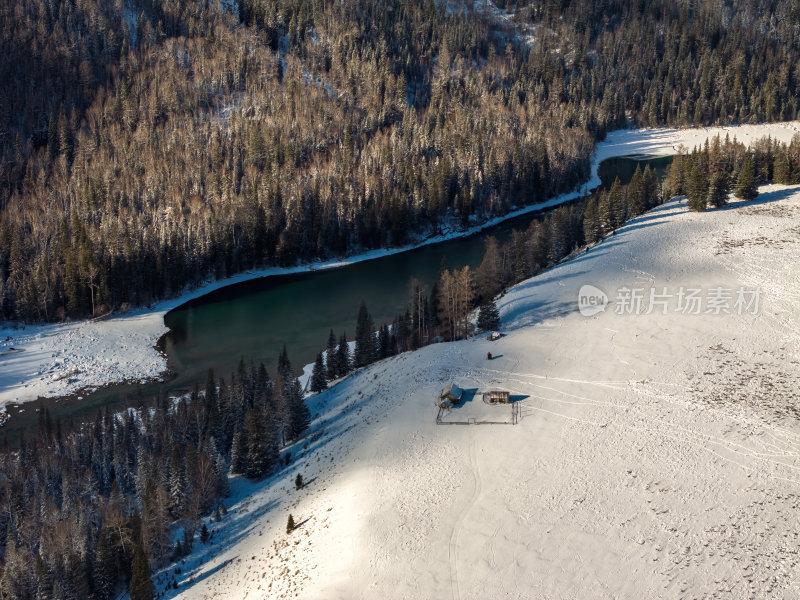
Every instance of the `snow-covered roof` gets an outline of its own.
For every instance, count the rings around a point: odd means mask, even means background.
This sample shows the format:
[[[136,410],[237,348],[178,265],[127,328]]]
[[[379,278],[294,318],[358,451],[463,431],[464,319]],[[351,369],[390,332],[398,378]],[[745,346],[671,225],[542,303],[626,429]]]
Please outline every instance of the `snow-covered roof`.
[[[463,390],[455,383],[450,383],[443,391],[441,395],[442,398],[448,397],[454,400],[460,400],[463,394]]]

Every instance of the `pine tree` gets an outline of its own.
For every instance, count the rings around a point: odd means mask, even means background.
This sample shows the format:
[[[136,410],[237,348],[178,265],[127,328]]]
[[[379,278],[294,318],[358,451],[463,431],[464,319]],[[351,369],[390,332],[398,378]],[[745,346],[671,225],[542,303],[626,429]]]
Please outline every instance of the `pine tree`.
[[[155,591],[147,558],[140,541],[135,546],[131,564],[131,575],[129,587],[130,600],[153,600],[155,595]]]
[[[478,329],[485,331],[493,331],[499,328],[500,319],[498,309],[495,301],[492,297],[480,305],[477,323]]]
[[[758,195],[758,190],[755,181],[755,175],[752,157],[750,152],[746,152],[739,172],[735,189],[735,193],[736,197],[746,200],[754,200]]]
[[[791,170],[787,154],[787,147],[784,145],[777,149],[774,160],[773,169],[773,180],[775,183],[786,184],[791,184],[792,182]]]
[[[295,527],[295,522],[292,514],[290,514],[288,518],[287,523],[286,530],[287,534],[291,534],[294,531]]]
[[[209,532],[206,524],[204,522],[201,528],[200,539],[203,544],[207,543],[207,542],[209,538]]]
[[[351,363],[350,349],[347,340],[346,333],[343,333],[340,338],[336,353],[337,359],[336,359],[338,370],[338,376],[342,377],[350,373],[352,368]]]
[[[355,368],[364,367],[374,362],[376,353],[375,351],[374,326],[372,319],[367,310],[364,300],[362,300],[359,309],[356,326],[354,359],[355,359]]]
[[[394,348],[392,347],[390,330],[388,325],[384,324],[379,330],[377,343],[378,347],[378,358],[383,359],[394,354]]]
[[[299,490],[303,488],[304,484],[302,474],[298,473],[295,479],[295,484],[296,490]]]
[[[626,204],[625,197],[623,196],[621,183],[618,176],[616,177],[608,193],[608,201],[612,219],[612,229],[616,229],[622,226],[628,218],[628,208]]]
[[[169,494],[172,502],[171,511],[175,517],[178,517],[185,507],[187,486],[186,475],[184,468],[184,461],[179,448],[178,444],[174,444],[171,455],[169,466],[169,477],[168,484]]]
[[[337,356],[336,349],[337,343],[335,335],[331,328],[328,338],[326,356],[326,375],[329,380],[337,379],[340,375],[340,370],[337,361]]]
[[[709,187],[707,203],[714,207],[720,207],[727,204],[729,190],[727,174],[721,170],[716,170],[711,176]]]
[[[327,389],[327,376],[322,354],[318,352],[311,375],[310,388],[312,392],[317,393]]]
[[[531,267],[528,259],[527,244],[527,237],[524,232],[513,230],[512,233],[511,245],[514,282],[519,282],[528,278],[531,274]],[[439,287],[443,288],[443,283],[449,279],[443,275],[439,281]],[[442,297],[440,294],[440,302]]]
[[[687,161],[684,154],[680,153],[674,157],[667,170],[667,172],[662,184],[662,190],[665,200],[671,199],[676,196],[686,195],[687,191],[686,187],[687,171]]]
[[[243,431],[246,438],[248,460],[244,467],[244,474],[251,479],[261,478],[271,473],[278,461],[278,450],[274,435],[267,423],[267,417],[261,410],[253,408],[246,413],[243,425]]]
[[[597,218],[599,231],[600,233],[598,239],[610,232],[614,229],[614,212],[610,204],[610,198],[608,192],[601,190],[597,192],[598,201]]]
[[[597,197],[593,194],[587,201],[584,213],[583,223],[584,239],[587,244],[592,244],[598,241],[601,236],[600,225],[598,217]]]
[[[632,218],[641,214],[645,211],[646,205],[644,194],[644,178],[638,164],[626,191],[626,196],[629,213]]]
[[[289,394],[288,403],[290,414],[290,426],[289,433],[290,439],[296,440],[309,428],[311,417],[310,411],[304,400],[301,386],[298,379],[294,379],[291,385]]]
[[[648,210],[659,204],[658,185],[658,181],[655,173],[648,164],[644,170],[642,178],[642,192],[645,209]]]
[[[707,177],[703,166],[696,163],[690,167],[689,174],[689,179],[687,187],[687,205],[690,210],[697,211],[703,211],[707,208],[708,185]]]
[[[247,442],[245,435],[240,428],[237,428],[234,434],[231,451],[231,464],[230,469],[232,474],[244,474],[246,466],[249,461]]]
[[[286,346],[284,345],[278,359],[278,364],[277,368],[278,374],[282,377],[284,381],[290,381],[292,374],[292,367],[288,355]]]

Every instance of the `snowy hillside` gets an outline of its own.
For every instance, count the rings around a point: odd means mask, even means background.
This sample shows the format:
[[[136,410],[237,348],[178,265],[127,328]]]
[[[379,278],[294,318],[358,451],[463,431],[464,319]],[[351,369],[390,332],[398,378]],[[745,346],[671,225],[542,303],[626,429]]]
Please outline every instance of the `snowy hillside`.
[[[159,337],[167,332],[163,319],[166,312],[190,300],[227,285],[255,278],[315,269],[335,268],[348,263],[380,257],[416,246],[367,252],[362,255],[305,266],[247,271],[226,279],[211,282],[200,288],[188,291],[178,297],[157,303],[151,310],[139,310],[100,321],[31,326],[24,329],[0,328],[0,408],[10,403],[31,401],[41,396],[54,397],[66,395],[90,386],[99,386],[130,380],[156,379],[167,369],[166,359],[154,347]],[[735,137],[746,145],[769,134],[774,139],[788,143],[800,130],[800,121],[780,123],[687,129],[659,129],[621,130],[610,133],[605,141],[598,143],[592,161],[592,178],[578,190],[553,198],[537,205],[525,207],[467,230],[451,232],[426,239],[418,245],[432,244],[450,238],[464,236],[525,212],[557,205],[580,196],[585,188],[591,189],[601,184],[596,170],[600,162],[611,157],[641,154],[660,155],[675,154],[682,147],[690,149],[718,135]]]
[[[311,401],[317,420],[292,469],[258,485],[236,481],[228,515],[217,525],[212,545],[200,545],[183,566],[176,595],[182,598],[531,598],[658,597],[795,598],[800,594],[800,424],[797,419],[800,406],[800,187],[769,186],[754,201],[704,213],[690,213],[683,202],[671,202],[635,220],[586,253],[511,290],[502,300],[504,338],[494,342],[481,339],[435,345],[378,363]],[[436,426],[435,395],[451,380],[468,389],[506,389],[520,402],[518,425]],[[606,309],[588,318],[578,312],[579,289],[591,284],[609,298]],[[301,526],[289,536],[284,529],[289,512]],[[309,484],[296,492],[292,482],[299,471]],[[474,411],[473,398],[461,410]]]

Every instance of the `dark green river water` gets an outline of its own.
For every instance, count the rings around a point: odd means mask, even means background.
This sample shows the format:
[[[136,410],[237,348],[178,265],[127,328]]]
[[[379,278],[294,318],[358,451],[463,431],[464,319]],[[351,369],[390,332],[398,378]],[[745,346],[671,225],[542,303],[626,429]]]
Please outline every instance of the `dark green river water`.
[[[107,405],[117,407],[138,403],[137,395],[150,396],[157,392],[172,393],[191,387],[197,382],[203,385],[209,368],[226,377],[235,370],[241,358],[265,363],[270,373],[275,370],[277,355],[285,343],[296,371],[313,360],[317,352],[325,346],[330,328],[339,336],[344,330],[352,340],[359,303],[364,298],[376,324],[390,321],[407,306],[409,280],[414,276],[430,289],[444,261],[449,268],[476,267],[482,259],[485,239],[491,234],[504,243],[514,229],[525,230],[533,219],[541,218],[541,213],[530,213],[506,221],[477,234],[339,268],[258,279],[226,287],[180,306],[166,315],[165,322],[171,331],[160,340],[174,375],[164,383],[115,385],[85,396],[43,401],[54,419],[83,419],[91,417],[97,408]],[[649,163],[662,178],[671,157],[649,158],[610,158],[599,165],[599,174],[606,188],[618,175],[624,184],[629,181],[637,165]],[[12,418],[2,431],[10,441],[17,439],[20,431],[37,426],[36,402],[8,408]]]

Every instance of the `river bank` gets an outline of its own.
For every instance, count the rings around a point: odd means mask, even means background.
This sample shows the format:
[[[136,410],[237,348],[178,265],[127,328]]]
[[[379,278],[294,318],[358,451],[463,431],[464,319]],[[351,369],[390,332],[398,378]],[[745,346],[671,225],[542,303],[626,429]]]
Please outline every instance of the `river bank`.
[[[632,155],[669,155],[677,153],[681,146],[689,148],[717,135],[735,137],[746,144],[768,135],[787,143],[800,129],[800,122],[773,124],[679,130],[663,129],[614,131],[596,147],[592,160],[591,178],[578,189],[536,205],[527,206],[467,229],[446,231],[439,235],[428,237],[406,247],[371,251],[343,259],[337,259],[289,268],[269,268],[241,273],[226,279],[214,281],[149,307],[103,320],[29,326],[22,329],[0,328],[0,406],[31,401],[41,397],[61,397],[86,388],[105,386],[122,381],[150,381],[159,379],[167,368],[166,356],[155,347],[158,340],[167,330],[163,315],[182,304],[228,286],[257,278],[338,268],[349,264],[376,259],[457,238],[469,236],[517,216],[559,205],[577,197],[599,185],[598,165],[608,158]]]

